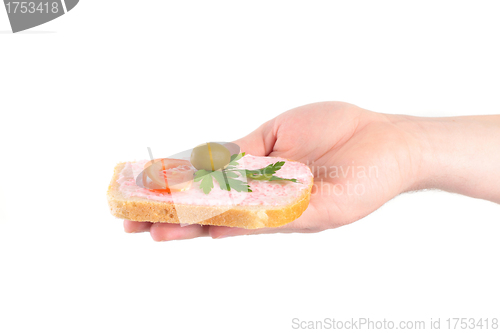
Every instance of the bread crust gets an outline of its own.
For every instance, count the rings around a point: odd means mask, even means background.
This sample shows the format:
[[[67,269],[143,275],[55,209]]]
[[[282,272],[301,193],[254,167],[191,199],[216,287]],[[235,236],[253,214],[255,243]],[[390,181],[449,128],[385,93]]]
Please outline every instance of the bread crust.
[[[307,189],[303,191],[300,197],[291,204],[274,207],[260,206],[254,207],[244,206],[222,207],[191,205],[183,205],[164,202],[153,201],[143,198],[136,197],[130,198],[124,198],[119,191],[119,184],[117,180],[121,171],[126,163],[120,163],[115,167],[113,176],[107,192],[108,202],[112,215],[118,218],[136,221],[181,224],[176,210],[182,210],[182,224],[189,224],[188,220],[201,221],[194,224],[235,227],[253,229],[282,226],[298,218],[308,207],[313,180]],[[222,212],[214,216],[218,209]]]

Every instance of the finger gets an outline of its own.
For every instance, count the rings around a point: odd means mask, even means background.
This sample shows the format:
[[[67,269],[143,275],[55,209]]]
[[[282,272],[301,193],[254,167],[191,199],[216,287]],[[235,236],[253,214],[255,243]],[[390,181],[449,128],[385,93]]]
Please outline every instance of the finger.
[[[166,241],[175,240],[190,239],[199,237],[208,236],[208,227],[200,225],[194,225],[182,226],[178,224],[164,223],[154,223],[150,229],[150,234],[154,241]]]
[[[124,220],[123,224],[125,233],[136,233],[147,232],[149,231],[152,224],[153,223],[147,222],[141,222],[126,220]]]
[[[322,214],[317,210],[314,203],[309,205],[309,206],[299,218],[285,225],[272,228],[248,229],[232,227],[214,226],[209,226],[209,235],[214,239],[219,239],[229,237],[247,235],[281,233],[314,233],[322,231],[329,228],[324,218],[320,218]]]
[[[283,226],[271,228],[248,229],[233,227],[210,226],[209,231],[209,235],[214,239],[220,239],[228,237],[247,235],[267,234],[280,233],[307,232],[310,232],[306,230],[303,231],[295,226],[294,222],[292,222]]]
[[[295,226],[295,222],[292,222],[283,226],[271,228],[247,229],[234,227],[210,226],[209,231],[209,235],[214,239],[220,239],[228,237],[247,235],[266,234],[278,233],[282,233],[301,232],[301,230]]]
[[[219,239],[227,237],[246,235],[253,234],[265,233],[271,228],[253,229],[247,229],[234,227],[216,226],[209,226],[209,235],[214,239]]]
[[[276,134],[277,130],[275,127],[275,118],[261,125],[261,126],[254,131],[244,137],[234,141],[240,148],[242,152],[256,156],[265,156],[269,155],[272,151],[277,138]]]

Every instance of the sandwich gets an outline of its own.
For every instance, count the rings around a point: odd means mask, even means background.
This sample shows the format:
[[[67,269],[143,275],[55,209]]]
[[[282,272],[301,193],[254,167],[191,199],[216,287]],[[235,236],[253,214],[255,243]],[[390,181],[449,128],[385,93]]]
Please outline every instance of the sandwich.
[[[116,165],[107,194],[108,203],[113,216],[123,219],[159,223],[175,223],[183,225],[196,224],[235,227],[252,229],[282,226],[298,218],[308,207],[313,180],[313,176],[308,166],[302,163],[277,157],[269,157],[253,156],[239,151],[239,147],[231,143],[223,143],[209,142],[196,147],[181,158],[163,158],[120,163]]]

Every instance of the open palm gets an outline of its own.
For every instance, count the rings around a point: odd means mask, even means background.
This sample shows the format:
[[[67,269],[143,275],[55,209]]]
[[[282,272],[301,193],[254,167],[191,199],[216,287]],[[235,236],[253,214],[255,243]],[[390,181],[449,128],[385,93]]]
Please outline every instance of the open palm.
[[[191,225],[183,227],[173,224],[124,221],[124,227],[126,232],[136,232],[149,231],[154,240],[186,239],[208,235],[214,238],[238,235],[283,232],[316,232],[341,226],[355,221],[369,214],[397,195],[412,188],[412,181],[417,170],[414,169],[415,159],[411,154],[417,143],[397,126],[397,116],[393,116],[371,112],[350,104],[338,102],[325,102],[307,105],[288,111],[265,123],[249,135],[235,142],[248,154],[259,156],[276,156],[301,162],[309,165],[315,177],[309,206],[299,219],[279,228],[247,229],[212,226]]]

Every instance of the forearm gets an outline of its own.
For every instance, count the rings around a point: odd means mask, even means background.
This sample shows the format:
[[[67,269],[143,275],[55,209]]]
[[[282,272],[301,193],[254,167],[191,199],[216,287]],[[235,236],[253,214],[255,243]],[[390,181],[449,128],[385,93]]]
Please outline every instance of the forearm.
[[[414,173],[416,181],[413,183],[414,189],[434,188],[500,203],[500,114],[490,116],[477,116],[438,118],[405,117],[401,123],[411,138],[417,143],[412,158],[415,164]]]

